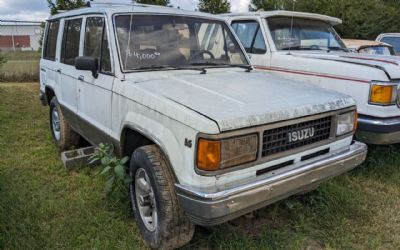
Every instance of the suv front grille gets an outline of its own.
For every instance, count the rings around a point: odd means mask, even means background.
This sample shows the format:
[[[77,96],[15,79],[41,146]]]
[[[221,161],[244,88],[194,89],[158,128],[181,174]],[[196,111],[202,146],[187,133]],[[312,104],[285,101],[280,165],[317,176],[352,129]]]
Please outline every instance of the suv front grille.
[[[332,116],[327,117],[300,123],[277,128],[272,129],[264,131],[263,138],[262,157],[266,157],[275,154],[298,148],[303,146],[308,145],[322,141],[330,138],[332,121]]]

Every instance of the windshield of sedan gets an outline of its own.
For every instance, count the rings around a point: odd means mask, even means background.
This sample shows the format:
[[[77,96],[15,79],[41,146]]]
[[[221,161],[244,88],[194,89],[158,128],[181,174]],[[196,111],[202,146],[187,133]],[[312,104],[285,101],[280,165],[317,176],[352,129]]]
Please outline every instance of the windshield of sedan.
[[[271,34],[277,49],[278,50],[347,50],[337,33],[331,25],[323,21],[317,20],[298,18],[293,18],[293,24],[292,21],[292,17],[269,17],[267,20]]]
[[[125,72],[148,69],[167,69],[205,67],[217,67],[248,66],[248,63],[240,47],[227,26],[224,22],[198,18],[178,16],[156,15],[129,15],[117,15],[115,21],[116,31],[122,68]]]

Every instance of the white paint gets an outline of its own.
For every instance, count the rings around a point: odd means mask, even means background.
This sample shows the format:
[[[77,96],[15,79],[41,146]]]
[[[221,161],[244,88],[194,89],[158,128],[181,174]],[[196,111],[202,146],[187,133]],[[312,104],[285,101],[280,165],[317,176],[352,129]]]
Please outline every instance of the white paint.
[[[258,59],[261,55],[250,55],[253,64],[261,66],[272,67],[276,69],[268,71],[288,79],[303,81],[314,84],[324,88],[333,90],[351,95],[356,100],[359,114],[380,117],[396,117],[400,116],[400,110],[396,105],[388,106],[380,106],[368,104],[371,81],[381,81],[386,82],[390,81],[385,71],[389,74],[391,79],[400,79],[400,57],[391,56],[369,55],[356,54],[343,52],[309,51],[293,51],[289,53],[286,51],[277,51],[265,19],[272,16],[292,16],[312,19],[323,20],[333,25],[341,23],[341,20],[336,18],[317,14],[285,11],[268,11],[266,12],[257,12],[242,14],[235,14],[225,15],[229,21],[244,19],[258,20],[262,27],[268,51],[265,55],[261,56],[265,58],[264,63]],[[292,71],[305,73],[307,74],[296,74]],[[317,75],[318,75],[333,76],[331,77],[322,77]],[[344,79],[355,79],[355,81],[349,80]],[[286,69],[292,72],[285,72]],[[342,79],[335,79],[336,76]]]
[[[41,81],[41,90],[44,91],[45,86],[53,88],[62,105],[69,107],[82,118],[117,141],[121,140],[123,129],[127,126],[140,132],[154,140],[167,156],[180,184],[201,188],[213,187],[228,184],[240,180],[255,177],[257,170],[293,159],[296,164],[290,167],[298,167],[302,156],[313,153],[323,148],[329,147],[333,150],[344,149],[348,147],[353,139],[351,135],[341,140],[332,142],[319,148],[311,149],[261,164],[217,176],[205,176],[195,173],[195,165],[197,136],[202,134],[217,135],[233,130],[249,133],[240,129],[247,129],[254,126],[275,123],[354,106],[356,102],[351,98],[340,93],[324,90],[305,83],[286,80],[267,73],[255,72],[246,72],[242,68],[208,69],[205,75],[196,70],[132,73],[124,75],[120,70],[117,48],[113,29],[110,25],[109,39],[115,77],[109,80],[103,76],[96,79],[90,78],[90,73],[77,70],[60,62],[61,44],[57,45],[56,62],[41,59],[41,67],[46,75]],[[60,31],[58,37],[60,42],[63,34],[63,19],[71,15],[82,16],[89,11],[105,12],[107,23],[111,24],[113,13],[127,12],[126,7],[110,8],[79,9],[51,17],[61,19]],[[202,13],[182,11],[171,8],[134,6],[135,13],[156,13],[198,16],[205,18],[223,20],[219,17]],[[189,148],[184,145],[185,140],[193,140],[193,147]],[[70,78],[61,83],[60,76],[70,74]],[[84,84],[75,78],[82,74],[85,79]],[[56,73],[59,68],[62,73]],[[85,43],[81,39],[81,46]],[[80,49],[80,56],[84,52]],[[71,93],[66,97],[65,93]]]

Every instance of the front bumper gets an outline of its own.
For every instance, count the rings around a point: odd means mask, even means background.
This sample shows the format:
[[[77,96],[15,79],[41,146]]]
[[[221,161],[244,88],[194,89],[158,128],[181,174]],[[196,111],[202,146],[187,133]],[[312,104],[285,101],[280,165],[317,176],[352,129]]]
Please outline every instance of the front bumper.
[[[400,117],[385,118],[381,118],[369,116],[359,115],[358,122],[358,129],[356,133],[356,138],[361,141],[370,144],[384,145],[389,144],[400,143]]]
[[[278,175],[265,177],[261,176],[250,182],[238,184],[229,189],[218,187],[208,190],[199,190],[186,186],[176,184],[176,188],[179,200],[182,207],[191,220],[196,224],[206,226],[217,225],[268,205],[295,194],[309,189],[333,177],[337,176],[354,168],[365,160],[367,152],[367,146],[359,142],[353,142],[355,143],[344,150],[333,152],[319,159]]]

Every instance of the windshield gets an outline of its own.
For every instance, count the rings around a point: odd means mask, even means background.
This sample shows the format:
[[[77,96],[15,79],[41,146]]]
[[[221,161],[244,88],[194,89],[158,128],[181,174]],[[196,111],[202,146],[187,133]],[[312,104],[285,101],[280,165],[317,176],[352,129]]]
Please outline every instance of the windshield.
[[[120,56],[122,67],[125,72],[146,69],[153,69],[195,67],[205,66],[212,67],[224,67],[238,65],[249,65],[239,45],[224,22],[190,17],[159,15],[116,15],[115,23]]]
[[[369,47],[366,47],[359,50],[358,51],[358,52],[363,54],[378,55],[393,55],[389,47],[383,46],[373,46]]]
[[[334,29],[331,25],[325,22],[317,20],[297,18],[293,18],[293,27],[292,24],[292,17],[272,17],[267,19],[271,34],[277,49],[278,50],[346,50],[346,48]]]

